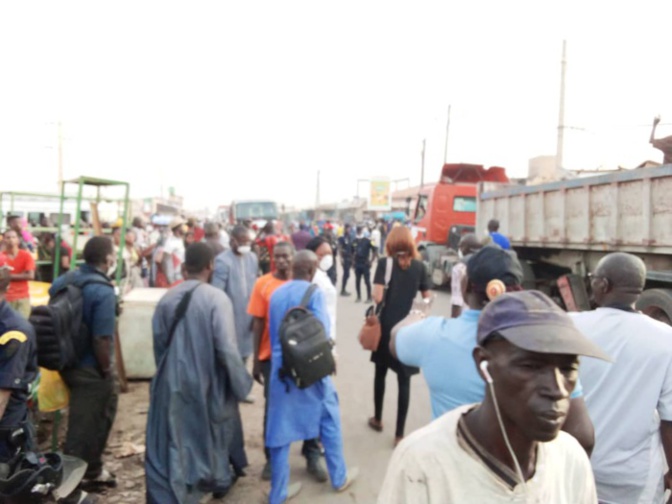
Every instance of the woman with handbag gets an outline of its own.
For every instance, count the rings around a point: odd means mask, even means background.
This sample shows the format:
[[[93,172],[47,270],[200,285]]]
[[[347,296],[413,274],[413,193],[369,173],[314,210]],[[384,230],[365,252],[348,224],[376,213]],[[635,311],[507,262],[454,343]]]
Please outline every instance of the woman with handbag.
[[[375,274],[373,296],[381,328],[381,336],[377,349],[372,352],[371,360],[376,365],[374,385],[374,416],[368,420],[369,427],[378,432],[383,431],[382,416],[383,402],[385,391],[385,382],[388,369],[392,369],[397,375],[398,387],[398,405],[395,438],[395,447],[404,436],[404,430],[410,399],[410,377],[419,372],[418,368],[404,365],[389,353],[390,334],[393,327],[407,316],[412,308],[414,299],[419,291],[424,299],[430,298],[430,284],[424,263],[420,260],[410,229],[401,226],[392,229],[386,240],[386,260],[379,260]]]

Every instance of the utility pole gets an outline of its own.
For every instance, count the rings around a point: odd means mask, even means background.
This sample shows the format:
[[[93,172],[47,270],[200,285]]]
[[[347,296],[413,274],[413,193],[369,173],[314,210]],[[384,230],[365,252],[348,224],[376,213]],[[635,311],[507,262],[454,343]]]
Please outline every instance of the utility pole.
[[[422,149],[421,154],[421,179],[420,184],[421,190],[424,186],[425,162],[426,139],[423,139]]]
[[[563,169],[564,138],[565,120],[564,116],[565,108],[565,87],[566,65],[566,40],[563,40],[563,44],[561,66],[560,100],[559,107],[559,113],[557,137],[556,156],[556,170],[559,171]]]
[[[60,121],[57,123],[57,127],[58,143],[57,147],[58,159],[58,193],[60,194],[62,190],[62,185],[64,176],[63,173],[63,143],[62,128],[62,124]]]
[[[448,145],[449,133],[451,114],[451,105],[449,104],[448,108],[447,117],[446,132],[445,136],[444,155],[444,166],[447,162],[447,157]]]

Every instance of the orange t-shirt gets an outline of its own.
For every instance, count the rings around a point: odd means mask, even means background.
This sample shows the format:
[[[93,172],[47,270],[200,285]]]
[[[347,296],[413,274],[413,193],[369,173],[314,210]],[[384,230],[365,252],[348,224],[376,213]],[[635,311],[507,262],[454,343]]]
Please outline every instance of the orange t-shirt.
[[[29,252],[25,250],[19,249],[17,255],[12,258],[6,251],[2,256],[3,262],[12,268],[11,274],[20,274],[29,271],[35,271],[35,261]],[[29,298],[29,287],[28,280],[12,280],[6,294],[6,300],[11,302],[23,299]]]
[[[280,280],[274,277],[273,273],[269,273],[259,278],[255,284],[250,299],[247,310],[248,314],[254,317],[265,319],[265,324],[259,348],[259,360],[262,361],[270,360],[271,356],[271,352],[269,322],[269,317],[270,299],[275,290],[287,282],[287,280]]]

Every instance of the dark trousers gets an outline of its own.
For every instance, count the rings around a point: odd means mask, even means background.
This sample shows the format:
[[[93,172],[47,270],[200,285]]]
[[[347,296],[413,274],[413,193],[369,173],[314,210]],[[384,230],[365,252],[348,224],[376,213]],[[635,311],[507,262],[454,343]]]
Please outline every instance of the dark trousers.
[[[400,437],[404,436],[405,423],[409,407],[410,399],[410,376],[398,371],[397,375],[398,385],[398,405],[396,429],[395,436]],[[376,364],[374,384],[374,397],[375,419],[379,421],[382,419],[383,402],[385,391],[385,385],[386,375],[389,368],[383,364]]]
[[[270,463],[270,451],[265,442],[266,436],[266,428],[267,424],[271,373],[271,360],[260,361],[261,370],[264,381],[264,396],[265,400],[264,411],[264,424],[263,428],[264,438],[264,448],[266,459]],[[303,444],[302,451],[303,456],[309,459],[320,456],[321,452],[318,439],[314,439],[312,440],[305,440]]]
[[[99,476],[103,468],[102,456],[116,415],[118,400],[118,386],[115,378],[103,378],[96,368],[90,367],[85,367],[61,372],[61,376],[70,390],[70,400],[68,420],[68,427],[64,451],[65,454],[75,456],[87,462],[88,466],[85,477],[92,478]]]
[[[263,376],[264,384],[264,397],[265,401],[264,408],[263,430],[264,440],[264,446],[265,456],[268,463],[270,460],[270,452],[266,445],[266,430],[268,414],[270,387],[271,364],[270,360],[260,362],[261,371]]]
[[[355,268],[356,290],[358,298],[361,298],[361,279],[364,278],[365,285],[367,290],[367,299],[371,299],[371,292],[370,269],[370,265],[356,265]]]
[[[27,419],[17,425],[4,427],[0,427],[0,463],[8,463],[13,459],[17,452],[38,451],[36,443],[37,438],[34,427],[29,419]],[[12,437],[16,432],[23,428],[23,434]]]
[[[349,279],[351,267],[352,267],[351,262],[347,261],[343,261],[343,269],[342,288],[341,292],[345,292],[347,283]]]

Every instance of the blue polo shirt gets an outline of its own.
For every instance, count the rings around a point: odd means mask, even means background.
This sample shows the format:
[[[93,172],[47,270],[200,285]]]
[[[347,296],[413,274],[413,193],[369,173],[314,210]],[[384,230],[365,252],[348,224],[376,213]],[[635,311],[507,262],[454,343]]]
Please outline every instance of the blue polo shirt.
[[[0,420],[0,428],[17,428],[27,418],[27,402],[31,383],[35,380],[37,372],[36,336],[32,325],[23,317],[9,306],[4,300],[0,305],[0,389],[11,390],[10,398],[3,416]],[[3,446],[0,451],[4,455],[5,451]]]
[[[83,299],[82,318],[89,331],[90,337],[77,367],[99,367],[94,354],[92,342],[94,338],[107,337],[114,338],[116,315],[116,296],[112,284],[104,285],[97,282],[84,286],[82,293]],[[82,284],[89,279],[101,280],[109,282],[109,278],[103,273],[88,264],[84,264],[77,270],[55,280],[49,292],[52,295],[72,280],[76,284]]]
[[[396,349],[399,360],[404,364],[420,368],[429,387],[433,415],[434,419],[459,406],[482,402],[485,395],[485,383],[478,372],[472,353],[476,345],[477,328],[480,310],[464,310],[458,318],[431,317],[400,330],[396,338]],[[582,386],[578,381],[570,398],[575,398],[583,396]]]

